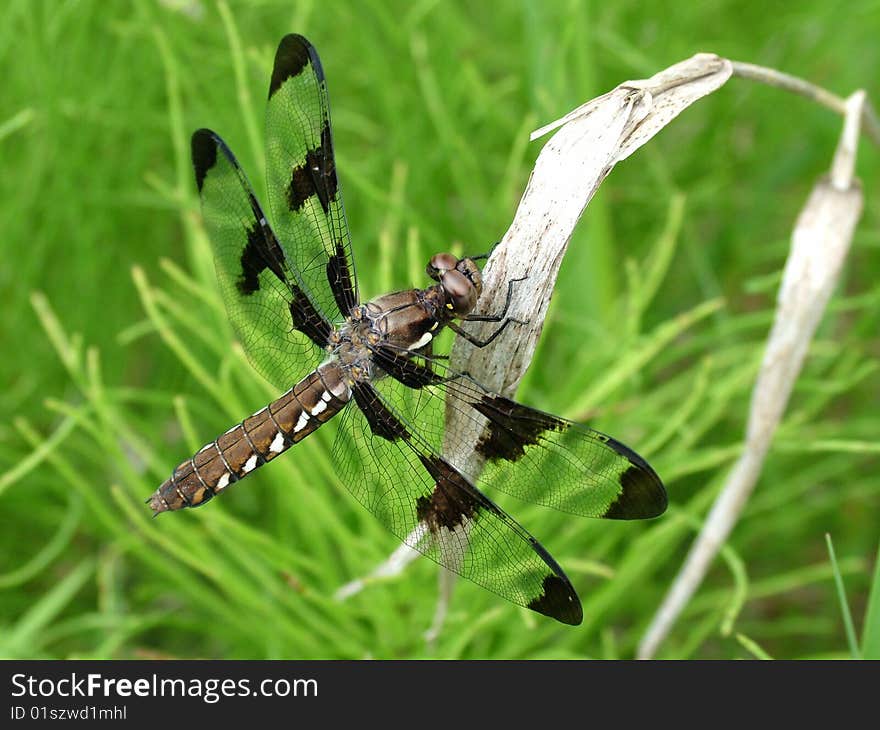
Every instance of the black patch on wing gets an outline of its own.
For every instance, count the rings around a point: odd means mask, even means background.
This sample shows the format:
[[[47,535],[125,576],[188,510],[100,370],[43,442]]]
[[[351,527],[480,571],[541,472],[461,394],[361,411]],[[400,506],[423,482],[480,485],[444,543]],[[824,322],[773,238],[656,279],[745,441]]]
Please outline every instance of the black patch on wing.
[[[570,583],[557,575],[550,574],[545,577],[542,584],[543,591],[542,595],[532,600],[527,607],[542,614],[549,616],[569,625],[579,625],[583,618],[583,611]]]
[[[329,120],[326,120],[321,132],[321,140],[320,157],[321,161],[319,177],[316,183],[316,191],[325,214],[329,211],[329,203],[334,200],[338,189],[338,182],[335,165],[335,158],[333,150],[331,130],[329,124]]]
[[[667,510],[668,497],[659,477],[643,459],[626,447],[613,439],[608,440],[614,443],[614,448],[622,447],[621,453],[630,452],[635,459],[630,458],[632,465],[620,475],[621,491],[617,499],[602,516],[609,519],[644,519],[658,516]]]
[[[291,179],[287,192],[287,199],[289,208],[294,211],[299,211],[305,203],[316,191],[316,171],[312,168],[316,167],[315,150],[307,152],[307,158],[305,162],[292,170]]]
[[[420,520],[425,520],[430,524],[432,519],[429,507],[442,508],[442,521],[437,523],[447,528],[461,524],[462,517],[473,517],[480,508],[507,518],[502,509],[469,482],[465,476],[441,456],[418,452],[419,459],[436,484],[430,500],[426,497],[419,497],[416,506],[423,505],[426,512],[416,512]],[[541,545],[533,539],[533,545]],[[438,491],[442,493],[442,498],[438,496]]]
[[[311,61],[316,76],[320,79],[324,78],[323,71],[316,53],[310,43],[302,36],[295,34],[291,34],[284,37],[280,43],[276,53],[270,85],[268,97],[271,98],[287,79],[299,75]]]
[[[336,243],[336,253],[330,257],[326,268],[328,281],[337,305],[344,316],[348,316],[353,308],[357,303],[353,278],[349,267],[345,249],[342,244]]]
[[[191,155],[198,189],[201,194],[206,173],[216,164],[217,146],[222,143],[213,132],[207,129],[199,129],[191,137]]]
[[[419,454],[419,458],[435,482],[435,487],[430,498],[423,496],[418,497],[416,501],[417,518],[428,525],[431,530],[435,532],[440,528],[454,529],[462,524],[465,518],[472,520],[483,501],[478,499],[476,491],[467,483],[463,476],[442,458]]]
[[[443,528],[451,531],[465,524],[465,520],[479,519],[479,510],[495,513],[504,519],[508,519],[504,512],[470,483],[463,475],[441,457],[419,453],[419,459],[435,481],[435,487],[430,497],[421,496],[416,499],[416,510],[419,521],[425,523],[434,534]],[[559,565],[537,540],[523,531],[530,546],[552,572],[544,577],[542,584],[542,593],[525,604],[531,609],[570,625],[579,625],[582,620],[582,609],[576,592]]]
[[[617,499],[608,509],[602,517],[610,519],[644,519],[658,516],[666,510],[668,503],[668,498],[661,480],[651,466],[640,456],[624,444],[611,437],[604,436],[605,445],[628,460],[631,466],[619,475],[621,491]]]
[[[568,426],[568,422],[527,407],[501,396],[483,395],[480,400],[471,403],[474,409],[489,419],[485,432],[476,445],[476,451],[490,461],[504,460],[514,462],[524,455],[526,446],[537,444],[540,436],[547,431],[564,431]]]
[[[316,309],[311,300],[299,286],[291,285],[291,293],[293,298],[289,306],[291,316],[294,327],[305,334],[319,347],[324,348],[328,343],[333,327]]]
[[[444,377],[434,372],[429,365],[423,365],[408,357],[388,347],[381,346],[371,349],[374,362],[380,366],[386,373],[396,380],[409,387],[419,389],[426,386],[440,384],[445,381]]]
[[[410,439],[410,434],[398,418],[384,405],[375,389],[368,383],[360,382],[355,384],[352,388],[355,400],[360,408],[369,424],[372,431],[375,435],[392,442],[398,439]]]
[[[268,267],[280,281],[287,283],[286,277],[279,263],[284,260],[284,255],[272,231],[258,219],[253,226],[247,230],[247,244],[243,250],[240,258],[242,273],[236,284],[237,288],[242,295],[251,295],[260,288],[259,277],[260,273]],[[261,215],[259,206],[252,197],[251,202],[256,217]]]
[[[287,192],[288,205],[292,211],[299,211],[311,196],[316,194],[325,214],[329,212],[329,203],[334,201],[338,188],[338,183],[332,146],[332,140],[329,124],[326,119],[321,134],[321,146],[307,152],[305,162],[292,170],[291,177]]]

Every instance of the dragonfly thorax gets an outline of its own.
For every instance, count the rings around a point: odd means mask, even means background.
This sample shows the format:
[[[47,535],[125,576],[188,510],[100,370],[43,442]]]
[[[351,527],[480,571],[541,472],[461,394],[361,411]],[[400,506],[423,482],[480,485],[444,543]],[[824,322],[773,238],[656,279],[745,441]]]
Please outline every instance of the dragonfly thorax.
[[[452,320],[465,317],[473,311],[482,289],[481,272],[470,258],[460,259],[447,252],[432,256],[427,266],[427,274],[439,284],[423,289],[412,289],[386,294],[354,307],[342,325],[335,329],[330,336],[328,350],[339,363],[350,381],[365,381],[383,374],[376,372],[374,355],[377,348],[387,348],[393,352],[423,352],[429,349],[434,337]]]
[[[368,311],[368,305],[358,305],[352,309],[351,313],[342,325],[336,328],[330,335],[328,349],[332,359],[338,362],[350,382],[360,382],[370,380],[373,376],[371,348],[379,344],[382,338],[375,319]]]

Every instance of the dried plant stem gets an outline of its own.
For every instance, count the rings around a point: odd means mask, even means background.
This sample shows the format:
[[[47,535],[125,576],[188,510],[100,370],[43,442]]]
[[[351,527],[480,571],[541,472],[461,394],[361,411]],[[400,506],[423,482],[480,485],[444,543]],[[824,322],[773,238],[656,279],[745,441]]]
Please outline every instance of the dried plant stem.
[[[843,116],[847,114],[847,100],[834,94],[827,90],[797,77],[769,68],[744,62],[730,61],[733,71],[733,76],[754,80],[801,95]],[[880,120],[870,103],[866,101],[863,108],[861,125],[863,130],[874,143],[880,146]]]
[[[686,559],[638,647],[637,656],[644,659],[653,657],[684,608],[701,583],[709,567],[733,529],[760,476],[766,455],[808,351],[809,344],[825,310],[848,250],[862,207],[861,188],[853,176],[857,142],[864,113],[865,93],[859,90],[844,102],[845,122],[829,175],[817,183],[796,224],[779,294],[775,320],[769,336],[760,372],[753,391],[743,453],[729,475]]]

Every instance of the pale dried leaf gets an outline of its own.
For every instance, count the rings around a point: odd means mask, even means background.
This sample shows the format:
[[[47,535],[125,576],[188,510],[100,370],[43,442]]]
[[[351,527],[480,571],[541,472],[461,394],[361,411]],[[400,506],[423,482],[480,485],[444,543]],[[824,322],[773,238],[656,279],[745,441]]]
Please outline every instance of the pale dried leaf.
[[[816,185],[795,226],[789,258],[786,264],[778,297],[776,315],[752,398],[747,440],[750,444],[766,446],[780,419],[814,333],[837,281],[842,264],[848,252],[856,224],[862,211],[862,191],[857,182],[848,190],[837,190],[826,177]]]
[[[638,656],[645,659],[652,656],[701,582],[712,561],[732,530],[760,475],[766,454],[801,369],[811,341],[835,287],[863,207],[862,189],[858,182],[841,176],[833,185],[829,176],[818,181],[796,222],[777,300],[776,314],[752,397],[744,451],[729,475],[682,567],[651,623],[639,647]],[[850,120],[860,118],[861,110],[856,103],[845,127],[840,146],[849,146],[854,134]],[[839,155],[834,159],[852,172],[851,157]]]
[[[559,127],[541,151],[510,227],[484,270],[484,293],[480,300],[496,306],[505,300],[509,280],[528,277],[515,286],[509,316],[529,324],[512,326],[488,348],[480,349],[457,337],[451,360],[456,368],[476,375],[486,386],[508,396],[514,392],[534,354],[565,249],[582,212],[614,165],[634,152],[693,102],[721,86],[730,77],[731,67],[728,61],[712,54],[698,54],[645,80],[630,81],[572,111],[566,116],[532,134],[533,138]],[[452,403],[447,409],[447,426],[457,432],[475,428],[458,414],[459,409]],[[472,454],[447,454],[456,464],[476,474],[479,470]],[[497,325],[465,325],[476,337],[486,338]],[[473,444],[480,434],[474,432]]]

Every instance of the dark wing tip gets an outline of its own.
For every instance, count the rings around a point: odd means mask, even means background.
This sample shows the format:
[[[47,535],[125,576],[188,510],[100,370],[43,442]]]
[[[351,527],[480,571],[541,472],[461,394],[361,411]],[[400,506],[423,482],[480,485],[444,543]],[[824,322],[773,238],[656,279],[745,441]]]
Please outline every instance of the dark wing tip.
[[[654,470],[642,457],[620,442],[609,437],[606,442],[608,446],[624,457],[630,462],[630,466],[620,474],[619,479],[621,487],[620,495],[603,516],[609,519],[644,519],[656,517],[664,513],[668,505],[668,496],[662,481]]]
[[[210,129],[198,129],[191,137],[191,155],[198,189],[201,192],[206,174],[216,163],[219,138]]]
[[[583,611],[579,598],[567,578],[559,575],[551,574],[545,577],[542,584],[543,593],[528,603],[528,608],[568,625],[581,625],[583,618]]]
[[[217,161],[217,152],[220,151],[234,167],[240,168],[237,159],[221,137],[210,129],[203,128],[195,131],[191,139],[191,154],[198,188],[200,193],[207,173],[213,168]]]
[[[542,545],[532,537],[531,541],[533,549],[551,570],[543,579],[541,589],[541,594],[533,599],[527,604],[528,608],[568,625],[580,625],[583,619],[583,610],[578,595],[565,573],[556,561]]]
[[[268,95],[270,99],[287,79],[295,77],[301,73],[310,62],[315,75],[320,82],[324,79],[322,67],[317,52],[309,41],[303,36],[296,34],[290,34],[281,39],[275,57]]]

